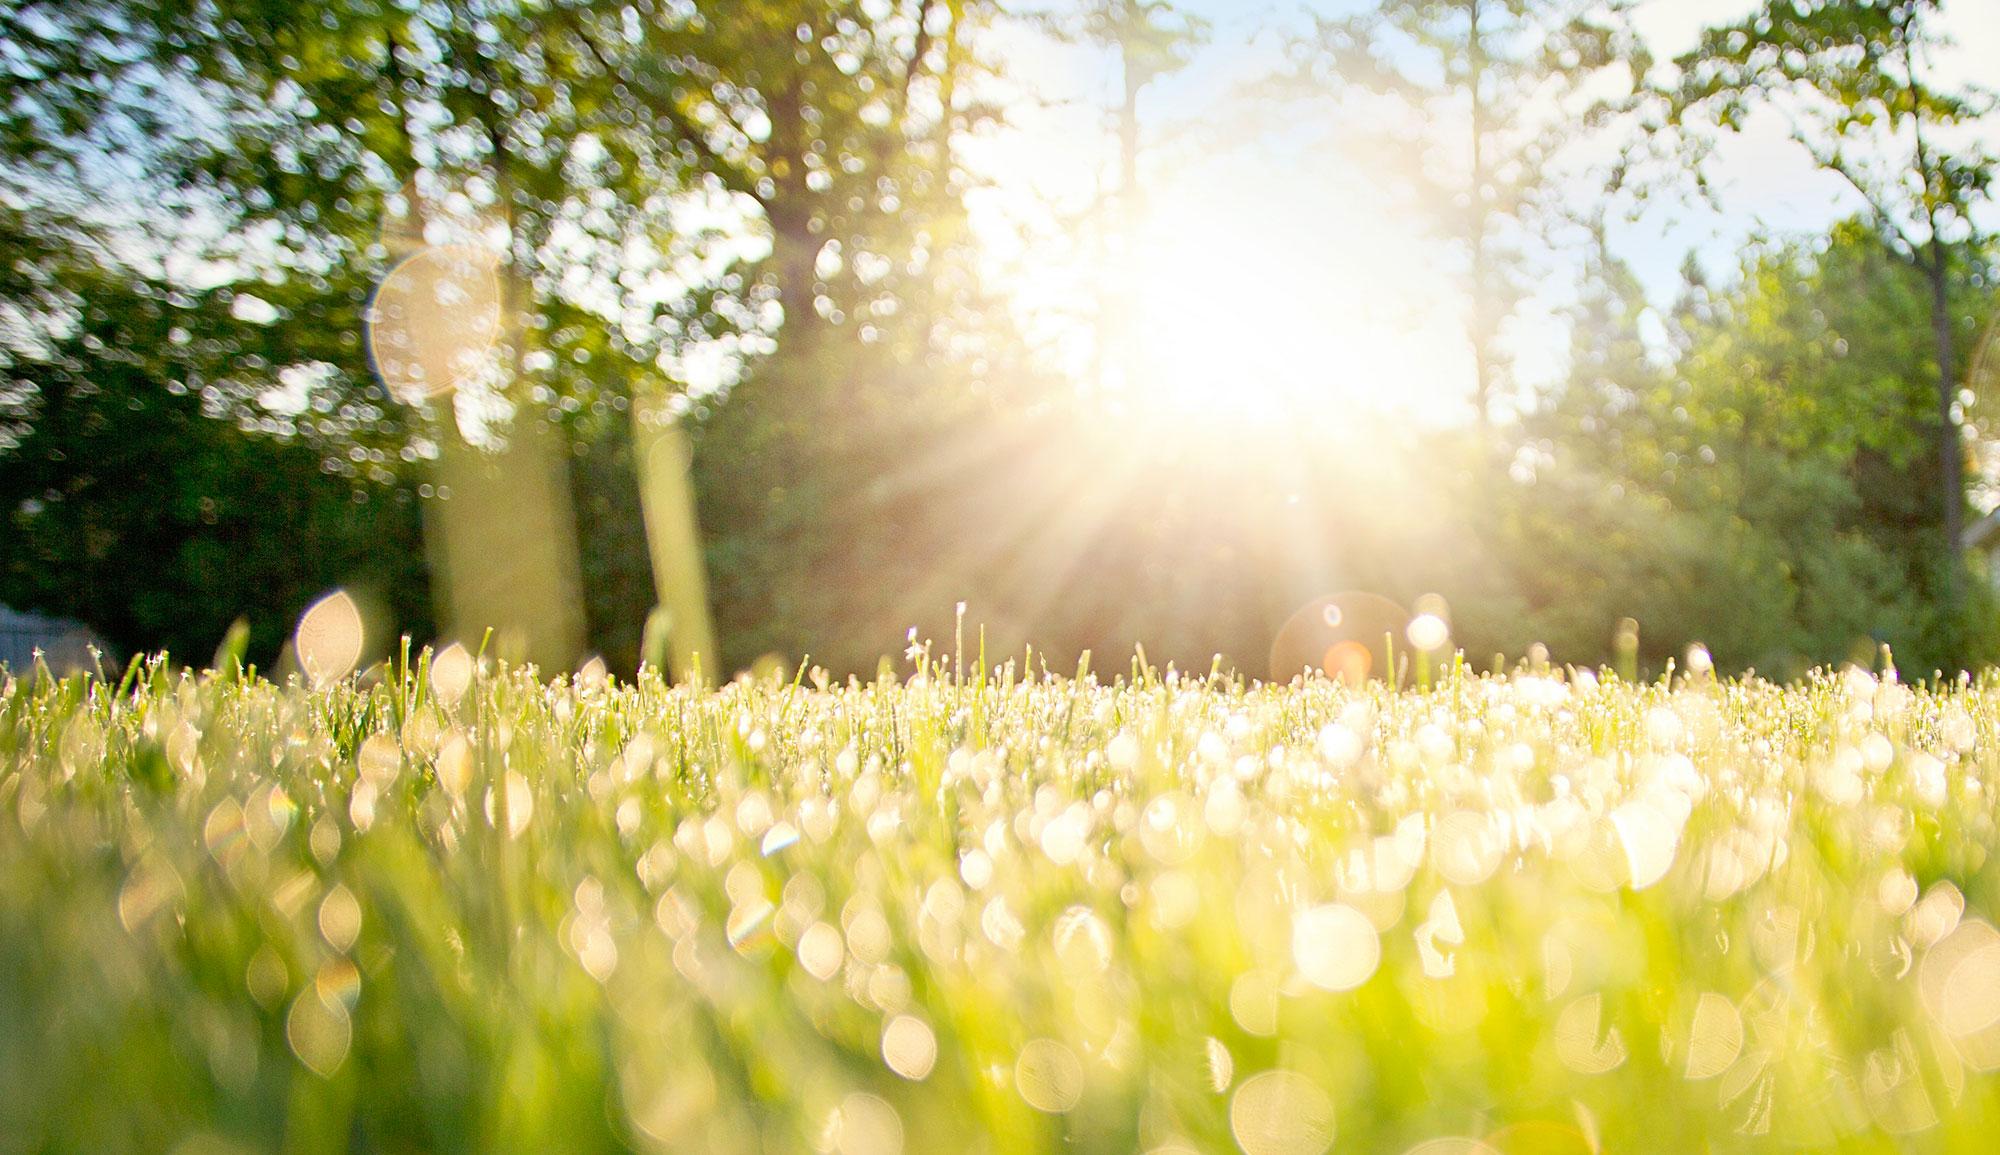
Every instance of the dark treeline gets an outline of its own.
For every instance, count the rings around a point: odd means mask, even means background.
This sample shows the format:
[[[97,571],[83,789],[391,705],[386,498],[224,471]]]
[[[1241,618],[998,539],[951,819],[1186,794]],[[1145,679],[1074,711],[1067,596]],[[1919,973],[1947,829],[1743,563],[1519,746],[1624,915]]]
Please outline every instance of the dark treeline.
[[[1295,69],[1244,100],[1316,103],[1335,122],[1353,88],[1422,105],[1464,84],[1493,123],[1471,125],[1470,191],[1444,203],[1437,234],[1469,270],[1464,285],[1478,419],[1436,432],[1292,397],[1283,422],[1184,421],[1148,413],[1143,388],[1084,389],[1040,368],[994,286],[981,283],[957,142],[992,129],[1006,66],[984,34],[1007,16],[983,0],[276,4],[0,1],[0,603],[85,621],[125,652],[161,649],[204,662],[239,616],[269,662],[302,607],[330,587],[361,593],[385,629],[426,640],[442,633],[425,522],[441,500],[436,463],[510,423],[538,422],[566,455],[587,648],[630,670],[657,600],[643,495],[649,422],[679,421],[690,459],[716,635],[728,669],[775,657],[870,673],[912,626],[944,643],[967,601],[991,654],[1033,644],[1054,667],[1089,651],[1264,674],[1273,636],[1313,598],[1366,589],[1407,604],[1437,592],[1451,607],[1454,642],[1483,663],[1543,642],[1560,660],[1609,660],[1621,619],[1638,622],[1649,667],[1700,641],[1722,666],[1789,675],[1891,646],[1906,671],[1959,668],[2000,658],[2000,621],[1983,559],[1958,547],[1973,519],[1997,252],[1971,213],[1986,200],[1993,160],[1973,145],[1985,106],[1925,75],[1940,9],[1935,0],[1772,1],[1762,19],[1709,32],[1696,53],[1653,62],[1608,5],[1386,2],[1296,35]],[[1760,108],[1787,110],[1813,160],[1849,181],[1869,210],[1823,235],[1753,244],[1726,277],[1691,266],[1672,309],[1650,307],[1601,230],[1575,229],[1577,189],[1523,184],[1551,131],[1614,140],[1619,162],[1598,173],[1581,218],[1597,221],[1634,197],[1701,196],[1707,145]],[[377,286],[422,246],[489,244],[498,252],[500,368],[477,388],[413,401],[386,383],[368,337]],[[1501,321],[1520,305],[1524,251],[1567,228],[1586,245],[1566,376],[1510,410]],[[1104,47],[1130,76],[1124,180],[1137,181],[1137,94],[1199,48],[1200,26],[1163,5],[1098,0],[1046,14],[1036,26]],[[1518,131],[1531,91],[1635,60],[1626,90],[1549,130]],[[1397,36],[1437,52],[1444,86],[1427,91],[1384,72]],[[1096,320],[1110,357],[1145,343],[1115,308]]]

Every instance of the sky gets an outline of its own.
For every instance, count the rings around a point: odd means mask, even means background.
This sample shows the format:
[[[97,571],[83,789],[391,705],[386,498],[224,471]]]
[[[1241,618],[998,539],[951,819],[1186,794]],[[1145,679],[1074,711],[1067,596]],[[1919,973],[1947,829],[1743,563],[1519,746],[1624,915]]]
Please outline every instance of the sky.
[[[1365,167],[1325,149],[1323,135],[1263,124],[1255,149],[1230,136],[1231,96],[1279,61],[1283,29],[1299,27],[1307,10],[1336,15],[1363,9],[1365,0],[1181,0],[1180,7],[1211,22],[1213,38],[1187,69],[1148,88],[1141,105],[1152,217],[1132,270],[1142,296],[1139,326],[1156,392],[1193,405],[1241,404],[1293,390],[1343,389],[1354,402],[1443,424],[1465,419],[1471,369],[1449,274],[1411,213]],[[1003,54],[1025,101],[1010,109],[1008,128],[970,151],[995,184],[973,201],[975,221],[1028,329],[1073,373],[1090,372],[1075,339],[1076,319],[1096,298],[1104,255],[1080,249],[1074,224],[1115,169],[1115,143],[1103,130],[1103,108],[1116,100],[1119,72],[1109,56],[1025,36],[1004,43]],[[1720,212],[1675,197],[1654,202],[1632,222],[1614,221],[1609,240],[1659,306],[1671,301],[1690,251],[1713,277],[1727,278],[1753,235],[1815,234],[1861,206],[1839,179],[1816,169],[1768,113],[1721,144],[1713,167]],[[1564,311],[1576,285],[1574,255],[1531,258],[1529,276],[1538,288],[1504,335],[1524,386],[1545,383],[1562,373],[1568,345]],[[1994,81],[1980,61],[2000,60],[2000,0],[1958,0],[1945,6],[1945,32],[1958,43],[1937,64],[1952,81]],[[1753,0],[1650,0],[1634,20],[1658,58],[1692,49],[1702,27],[1747,15]]]

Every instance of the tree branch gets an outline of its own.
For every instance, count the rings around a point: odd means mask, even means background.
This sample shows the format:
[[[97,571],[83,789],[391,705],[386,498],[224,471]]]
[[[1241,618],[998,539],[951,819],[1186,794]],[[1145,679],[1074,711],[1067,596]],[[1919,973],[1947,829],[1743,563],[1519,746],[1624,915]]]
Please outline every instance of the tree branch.
[[[1859,194],[1881,227],[1896,244],[1907,250],[1904,258],[1915,261],[1921,249],[1882,200],[1848,161],[1837,145],[1828,150],[1816,145],[1801,128],[1794,124],[1792,137],[1820,167],[1839,176]]]
[[[921,0],[916,15],[917,29],[913,46],[904,67],[900,86],[898,116],[899,121],[907,110],[913,84],[924,68],[924,62],[934,42],[929,26],[931,14],[936,8],[938,0]]]
[[[647,85],[635,82],[630,85],[630,90],[645,100],[648,109],[671,124],[678,140],[689,144],[701,157],[704,170],[721,182],[729,190],[749,197],[768,210],[769,205],[753,177],[738,164],[713,145],[703,127],[678,106],[670,94],[653,93]],[[575,10],[564,6],[553,6],[553,10],[582,48],[609,77],[620,77],[619,70],[594,40]]]

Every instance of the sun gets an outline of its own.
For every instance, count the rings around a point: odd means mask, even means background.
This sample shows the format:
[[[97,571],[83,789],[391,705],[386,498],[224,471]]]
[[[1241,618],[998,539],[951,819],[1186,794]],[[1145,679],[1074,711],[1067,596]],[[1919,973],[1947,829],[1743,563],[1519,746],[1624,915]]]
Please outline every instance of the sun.
[[[1130,256],[1133,377],[1127,384],[1131,402],[1208,418],[1289,419],[1308,409],[1362,412],[1425,425],[1449,424],[1469,417],[1471,366],[1458,299],[1435,248],[1387,219],[1366,217],[1332,196],[1304,197],[1294,188],[1223,185],[1172,188],[1149,204]]]
[[[1010,130],[968,144],[966,163],[989,178],[966,199],[985,277],[1011,300],[1021,335],[1047,364],[1088,392],[1112,392],[1127,411],[1185,423],[1290,422],[1303,410],[1382,417],[1400,425],[1435,428],[1472,423],[1474,367],[1467,322],[1469,277],[1464,256],[1436,232],[1433,207],[1410,203],[1412,183],[1382,169],[1383,158],[1265,118],[1224,116],[1198,130],[1150,141],[1128,198],[1114,147],[1095,117],[1043,109],[1014,118]]]

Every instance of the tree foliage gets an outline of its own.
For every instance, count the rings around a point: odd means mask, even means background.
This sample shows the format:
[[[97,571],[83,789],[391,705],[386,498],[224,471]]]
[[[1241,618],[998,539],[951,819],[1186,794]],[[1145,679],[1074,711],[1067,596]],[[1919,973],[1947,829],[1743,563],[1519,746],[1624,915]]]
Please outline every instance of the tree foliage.
[[[934,636],[964,599],[1002,652],[1031,641],[1060,665],[1145,644],[1156,659],[1261,672],[1287,618],[1336,589],[1449,598],[1456,640],[1480,661],[1543,641],[1565,658],[1610,657],[1620,618],[1639,619],[1644,663],[1656,666],[1698,639],[1723,663],[1785,673],[1892,644],[1912,668],[1948,667],[1994,655],[1984,591],[1958,581],[1955,519],[1963,513],[1961,361],[1996,273],[1972,212],[1990,199],[1995,160],[1973,138],[1990,102],[1934,81],[1937,3],[1920,0],[1772,1],[1746,21],[1711,29],[1649,109],[1628,90],[1659,77],[1616,4],[1565,0],[1394,0],[1312,25],[1278,86],[1362,136],[1383,128],[1384,186],[1432,219],[1454,253],[1477,373],[1481,429],[1389,430],[1311,398],[1280,427],[1157,421],[1044,374],[982,270],[967,200],[978,184],[962,146],[999,120],[990,30],[1006,15],[988,0],[578,0],[282,5],[263,0],[0,2],[0,518],[0,600],[86,619],[121,646],[203,655],[240,611],[267,658],[302,604],[332,584],[372,585],[396,629],[431,631],[423,523],[449,451],[532,427],[574,497],[549,524],[575,525],[590,646],[624,669],[639,661],[661,589],[648,548],[644,474],[661,420],[685,429],[725,671],[774,655],[861,673],[913,623]],[[1529,257],[1559,227],[1605,218],[1616,161],[1601,196],[1558,188],[1598,130],[1704,143],[1770,109],[1867,207],[1827,236],[1761,242],[1727,278],[1691,277],[1671,312],[1652,304],[1594,227],[1566,378],[1508,413],[1503,327],[1528,289]],[[424,397],[398,396],[384,362],[385,279],[444,246],[488,254],[498,299],[490,371]],[[1043,20],[1122,63],[1120,233],[1138,236],[1138,90],[1195,51],[1203,30],[1158,0],[1091,0]]]
[[[1633,597],[1631,613],[1659,629],[1666,657],[1673,643],[1703,637],[1721,659],[1781,673],[1866,653],[1886,642],[1918,669],[1945,667],[1991,652],[1983,592],[1955,611],[1943,595],[1952,562],[1938,534],[1937,461],[1933,454],[1927,286],[1865,218],[1843,224],[1826,240],[1771,243],[1748,254],[1737,279],[1719,289],[1691,279],[1670,321],[1677,356],[1670,365],[1655,365],[1637,353],[1633,290],[1615,264],[1604,265],[1579,330],[1582,339],[1569,382],[1533,422],[1554,453],[1553,471],[1618,487],[1659,533],[1617,540],[1616,555],[1640,557],[1678,541],[1752,571],[1732,581],[1692,580],[1704,566],[1675,562],[1661,568],[1688,574],[1679,602]],[[1984,271],[1987,258],[1962,250],[1953,267]]]
[[[1977,235],[1972,210],[1989,199],[1999,160],[1981,141],[1957,138],[1994,107],[1990,94],[1974,89],[1951,90],[1935,78],[1935,55],[1945,41],[1936,26],[1941,0],[1834,0],[1822,3],[1769,0],[1750,19],[1706,30],[1698,47],[1678,60],[1682,76],[1673,104],[1678,120],[1700,112],[1727,130],[1740,130],[1753,109],[1774,108],[1788,119],[1792,137],[1820,168],[1840,176],[1867,206],[1873,227],[1895,255],[1923,274],[1930,296],[1928,311],[1931,367],[1939,533],[1955,570],[1964,505],[1959,315],[1953,301],[1954,255]]]

